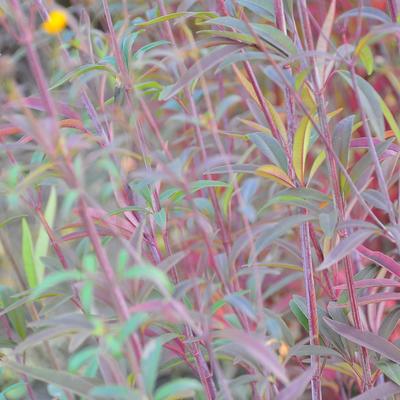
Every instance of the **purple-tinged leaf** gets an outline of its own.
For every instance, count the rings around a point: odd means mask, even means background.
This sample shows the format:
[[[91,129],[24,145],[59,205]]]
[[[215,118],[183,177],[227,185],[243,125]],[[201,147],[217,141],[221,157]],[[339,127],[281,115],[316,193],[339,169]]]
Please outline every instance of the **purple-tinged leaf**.
[[[358,305],[361,306],[373,303],[376,303],[388,301],[399,301],[400,299],[400,293],[376,293],[376,294],[365,296],[359,297],[357,300]],[[342,308],[349,307],[349,304],[345,303],[333,303],[337,307]]]
[[[374,7],[359,7],[347,11],[343,13],[338,17],[336,19],[335,24],[345,19],[354,18],[359,18],[360,15],[363,18],[376,20],[380,22],[386,23],[390,23],[391,21],[388,15],[384,12]]]
[[[377,365],[386,376],[398,385],[400,385],[400,365],[386,360],[380,360],[377,364]]]
[[[354,282],[354,288],[359,288],[380,287],[400,287],[400,282],[396,281],[392,279],[382,278],[381,279],[377,278],[375,279],[364,279],[357,281]],[[334,287],[334,289],[339,290],[347,290],[347,286],[346,284],[342,284]]]
[[[399,348],[387,340],[377,335],[367,331],[362,331],[358,329],[343,323],[332,320],[328,318],[324,318],[324,320],[333,330],[346,338],[351,341],[376,352],[381,355],[395,362],[400,363],[400,348]]]
[[[89,331],[91,330],[82,329],[79,327],[72,325],[70,326],[60,325],[40,330],[30,335],[24,340],[17,345],[14,349],[16,353],[22,353],[27,350],[31,348],[36,346],[41,345],[46,341],[48,341],[56,337],[63,336],[67,336],[72,335],[80,331]]]
[[[380,327],[378,332],[380,336],[387,338],[391,335],[395,327],[396,327],[400,320],[400,306],[398,306],[389,313],[383,321]]]
[[[399,386],[392,382],[387,382],[371,389],[357,396],[352,398],[351,400],[380,400],[384,398],[388,398],[390,396],[395,394],[400,393],[400,386]]]
[[[342,358],[341,354],[335,350],[324,346],[318,345],[295,345],[289,352],[289,356],[296,356],[300,357],[316,355],[316,356],[329,357],[333,357]]]
[[[276,400],[295,400],[301,397],[304,392],[305,391],[315,372],[315,366],[314,368],[310,368],[306,370],[300,375],[296,378],[284,389],[277,394]]]
[[[392,273],[399,277],[400,277],[400,264],[392,259],[392,258],[378,251],[373,251],[362,245],[357,247],[357,251],[361,253],[365,257],[379,265],[385,268]]]
[[[52,369],[29,366],[20,364],[11,360],[3,358],[0,362],[0,365],[8,368],[20,374],[24,374],[35,379],[55,385],[86,398],[90,398],[90,392],[95,386],[95,381],[65,372],[59,371]]]
[[[353,82],[350,73],[347,71],[338,71],[340,75],[354,90],[358,90],[361,102],[367,116],[372,129],[376,136],[383,140],[384,140],[384,133],[385,127],[383,114],[380,105],[380,98],[378,94],[372,85],[360,76],[356,74],[355,81],[357,88],[353,87]]]
[[[263,366],[265,370],[276,375],[278,379],[285,383],[289,382],[284,369],[275,353],[265,344],[259,339],[261,338],[239,330],[227,329],[222,331],[215,333],[216,336],[227,339],[231,341],[245,350],[247,354],[259,362]]]
[[[326,269],[338,262],[345,257],[366,240],[372,233],[371,231],[359,230],[354,232],[347,237],[340,241],[336,247],[332,249],[330,253],[326,256],[322,264],[316,269],[319,271]]]
[[[197,79],[202,76],[205,72],[214,67],[224,60],[227,56],[232,54],[238,51],[244,47],[244,45],[228,45],[221,47],[205,56],[184,73],[177,82],[173,85],[164,89],[160,96],[160,100],[167,100],[173,97],[181,90],[186,86],[190,84],[193,80]]]

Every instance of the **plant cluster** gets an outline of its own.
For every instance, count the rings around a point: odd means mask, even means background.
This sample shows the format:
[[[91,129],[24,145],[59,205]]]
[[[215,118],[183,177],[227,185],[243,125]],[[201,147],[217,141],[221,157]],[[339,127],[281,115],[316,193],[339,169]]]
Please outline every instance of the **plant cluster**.
[[[0,399],[89,399],[150,400],[195,399],[200,400],[393,399],[400,394],[400,289],[400,131],[398,117],[400,110],[400,5],[398,1],[334,0],[94,0],[62,2],[35,0],[0,0],[0,261],[2,269],[0,292]]]

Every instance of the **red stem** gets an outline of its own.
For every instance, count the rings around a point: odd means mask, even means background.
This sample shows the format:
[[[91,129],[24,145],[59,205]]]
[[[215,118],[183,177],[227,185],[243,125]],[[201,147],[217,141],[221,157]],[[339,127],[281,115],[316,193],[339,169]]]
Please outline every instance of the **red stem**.
[[[319,120],[321,125],[321,132],[327,143],[332,147],[332,137],[330,133],[327,117],[325,99],[321,87],[321,83],[319,77],[318,69],[315,57],[311,57],[312,71],[312,79],[314,87],[314,93],[316,100],[318,111]],[[353,267],[351,258],[348,255],[344,260],[346,280],[351,307],[352,315],[356,328],[362,329],[360,314],[357,302],[353,279]],[[328,160],[331,178],[331,182],[335,200],[335,204],[338,210],[340,219],[344,222],[345,216],[345,212],[344,203],[341,192],[337,171],[337,166],[331,150],[328,154]],[[300,17],[307,51],[314,51],[314,46],[306,0],[299,0]],[[372,386],[371,381],[371,373],[367,349],[361,346],[361,361],[363,372],[365,389],[367,390]],[[343,232],[338,234],[344,237],[348,235],[347,231],[343,229]]]

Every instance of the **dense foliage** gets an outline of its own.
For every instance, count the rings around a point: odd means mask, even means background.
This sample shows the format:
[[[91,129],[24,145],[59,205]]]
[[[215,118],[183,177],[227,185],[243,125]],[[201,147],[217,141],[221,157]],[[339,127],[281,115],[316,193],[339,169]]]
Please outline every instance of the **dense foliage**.
[[[393,399],[400,393],[400,306],[400,214],[400,129],[398,124],[400,111],[400,1],[351,0],[94,0],[62,2],[35,0],[0,0],[0,261],[2,269],[0,292],[0,399],[266,399]]]

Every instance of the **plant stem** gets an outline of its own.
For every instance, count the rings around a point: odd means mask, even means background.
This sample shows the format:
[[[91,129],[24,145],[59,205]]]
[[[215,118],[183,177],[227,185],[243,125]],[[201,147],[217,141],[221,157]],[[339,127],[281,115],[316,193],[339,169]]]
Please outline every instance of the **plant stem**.
[[[317,306],[317,301],[311,250],[310,224],[306,222],[300,225],[300,237],[306,296],[307,310],[309,318],[309,336],[311,345],[319,345],[319,330]],[[293,151],[292,153],[293,140],[296,127],[295,107],[294,98],[291,91],[285,85],[285,106],[288,118],[288,137],[287,156],[289,161],[289,176],[299,187],[293,167]],[[320,376],[320,356],[311,356],[311,365],[315,371],[311,381],[312,400],[321,400],[322,396]],[[287,34],[286,27],[286,21],[284,11],[283,0],[274,0],[275,13],[276,17],[276,26],[285,34]],[[286,69],[291,75],[291,68],[287,64]],[[305,215],[308,212],[304,210]]]
[[[285,85],[290,91],[296,103],[308,118],[321,139],[327,151],[336,163],[337,166],[343,174],[360,203],[363,207],[366,210],[373,220],[392,241],[394,237],[388,231],[385,226],[373,212],[364,199],[357,187],[352,180],[350,175],[339,159],[338,155],[334,152],[332,144],[329,141],[325,136],[321,128],[302,100],[301,98],[287,78],[282,72],[276,62],[271,56],[269,51],[251,26],[247,17],[243,12],[242,14],[243,20],[256,41],[257,46],[261,49],[266,56],[267,59],[274,68]]]
[[[309,319],[309,327],[310,345],[319,345],[319,335],[318,318],[316,296],[312,260],[311,249],[310,244],[311,242],[309,230],[309,223],[307,222],[302,224],[300,228],[304,275],[306,292],[307,308]],[[312,396],[312,400],[321,400],[322,398],[320,375],[320,356],[311,356],[311,364],[316,370],[312,378],[311,384]]]
[[[376,150],[366,115],[362,104],[358,86],[356,80],[356,74],[355,69],[353,61],[350,66],[350,72],[355,95],[360,112],[361,118],[363,125],[362,125],[367,138],[369,153],[373,161],[375,168],[375,172],[377,177],[379,188],[385,199],[386,203],[386,207],[389,213],[390,222],[394,225],[397,225],[396,218],[392,205],[383,173]]]
[[[325,100],[323,93],[318,69],[315,57],[311,57],[312,71],[312,78],[317,106],[317,110],[321,127],[321,132],[331,147],[333,145],[328,123]],[[357,329],[362,329],[362,327],[353,279],[353,267],[351,257],[347,256],[344,261],[347,289],[348,289],[352,315],[354,323]],[[328,152],[328,159],[330,171],[332,187],[335,200],[335,204],[338,210],[340,219],[344,222],[345,216],[345,210],[338,177],[336,164],[331,152]],[[306,0],[299,0],[300,17],[307,51],[314,51],[314,46]],[[364,389],[367,390],[372,386],[371,381],[371,373],[367,349],[361,346],[361,362],[363,371],[364,385]],[[348,233],[345,228],[340,235],[347,238]]]

